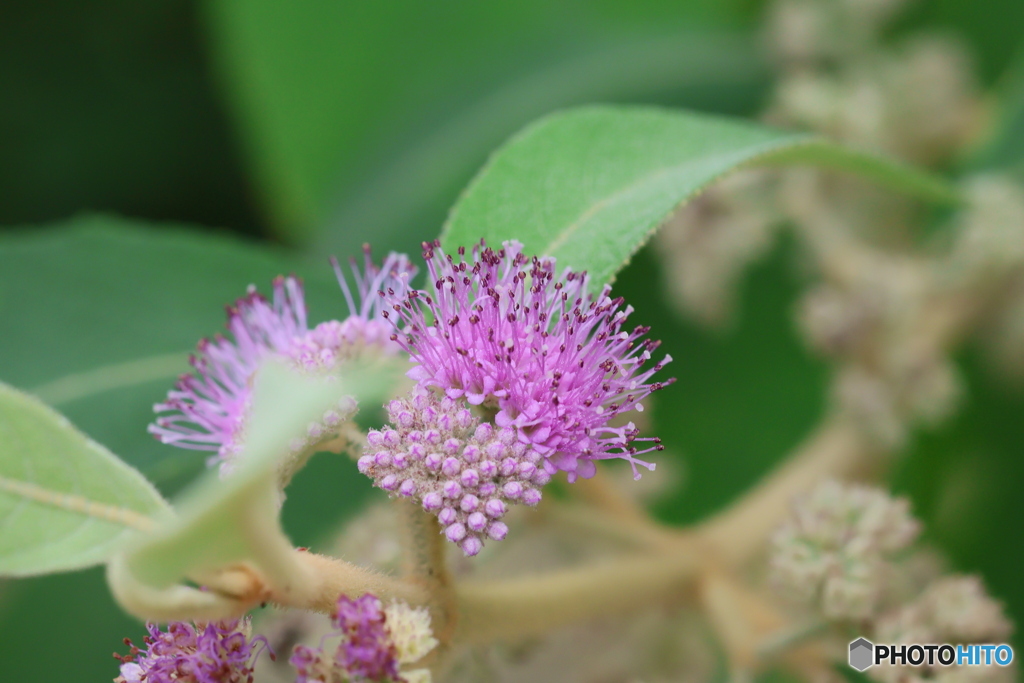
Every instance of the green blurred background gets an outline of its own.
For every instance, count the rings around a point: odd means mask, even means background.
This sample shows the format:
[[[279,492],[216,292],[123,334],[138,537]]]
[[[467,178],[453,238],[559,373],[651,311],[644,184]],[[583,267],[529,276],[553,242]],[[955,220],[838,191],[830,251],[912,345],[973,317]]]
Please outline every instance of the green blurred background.
[[[437,234],[447,208],[492,149],[526,122],[554,109],[587,102],[655,103],[740,116],[756,116],[772,83],[758,45],[761,0],[448,2],[304,0],[14,2],[0,3],[0,378],[41,396],[172,494],[202,468],[201,457],[154,443],[145,432],[152,403],[160,398],[196,340],[221,328],[223,304],[283,271],[304,276],[315,320],[343,313],[326,261],[328,254],[349,255],[362,243],[408,250]],[[785,241],[745,278],[739,324],[725,333],[710,333],[679,317],[659,294],[660,264],[644,251],[624,273],[618,285],[674,357],[678,383],[655,402],[654,427],[680,460],[681,484],[656,510],[672,522],[698,519],[746,488],[804,436],[821,414],[828,368],[805,353],[792,328],[792,306],[800,284],[792,245]],[[994,379],[969,349],[962,355],[970,399],[960,415],[936,433],[920,435],[893,475],[959,569],[983,571],[994,594],[1007,601],[1018,622],[1024,617],[1024,587],[1015,579],[1024,565],[1024,457],[1024,392]],[[121,637],[139,637],[141,627],[117,611],[95,571],[0,584],[0,653],[5,681],[84,681],[113,679]],[[981,81],[1008,102],[1024,103],[1023,72],[1011,68],[1023,34],[1024,4],[1018,0],[918,0],[893,30],[894,35],[923,28],[955,30],[973,48]],[[373,492],[349,462],[321,455],[299,478],[284,513],[295,542],[312,546]],[[1009,111],[995,163],[1020,163],[1024,150],[1024,108]],[[140,360],[152,379],[95,389],[105,369]]]

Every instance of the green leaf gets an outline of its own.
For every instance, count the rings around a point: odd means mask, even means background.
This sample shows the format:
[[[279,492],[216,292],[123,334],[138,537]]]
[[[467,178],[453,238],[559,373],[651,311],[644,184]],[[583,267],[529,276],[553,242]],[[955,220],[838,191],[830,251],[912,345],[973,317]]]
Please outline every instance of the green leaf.
[[[0,39],[5,67],[0,72],[0,90],[8,104],[0,109],[3,162],[0,166],[0,224],[35,222],[73,215],[87,207],[136,215],[181,217],[215,225],[228,225],[256,235],[259,225],[250,188],[244,176],[234,131],[228,128],[195,19],[195,6],[174,0],[156,0],[128,8],[121,0],[99,0],[86,5],[70,0],[24,6],[0,18]]]
[[[172,491],[202,471],[205,454],[159,444],[145,429],[154,418],[152,406],[163,399],[179,374],[190,369],[186,360],[199,340],[224,330],[224,306],[243,296],[249,283],[266,293],[275,275],[295,273],[303,277],[311,321],[342,317],[348,312],[324,253],[319,263],[306,264],[279,251],[177,225],[157,225],[105,216],[94,216],[0,235],[0,365],[0,378],[53,404],[90,437],[112,449],[166,491]]]
[[[596,287],[609,281],[672,212],[722,175],[741,167],[801,164],[851,171],[932,202],[956,203],[956,192],[939,179],[880,158],[847,150],[808,134],[785,132],[717,117],[654,108],[594,106],[557,113],[529,126],[496,152],[455,205],[441,236],[445,244],[469,246],[484,237],[493,245],[512,238],[524,242],[527,252],[555,256],[561,265],[590,272]]]
[[[368,175],[386,179],[389,163],[396,163],[410,183],[384,196],[383,204],[409,202],[407,195],[418,195],[423,156],[410,167],[402,162],[406,152],[416,153],[424,137],[431,146],[437,132],[458,131],[453,148],[480,137],[480,129],[453,128],[469,110],[511,90],[519,90],[505,111],[487,110],[487,120],[476,118],[488,138],[494,130],[500,137],[534,115],[583,100],[653,96],[647,84],[659,80],[659,94],[677,94],[694,66],[683,54],[689,41],[680,33],[710,26],[736,25],[740,2],[711,0],[683,3],[641,0],[631,3],[597,3],[582,9],[575,3],[525,0],[515,3],[486,3],[458,0],[437,5],[408,0],[379,3],[344,3],[320,0],[288,4],[271,0],[210,0],[204,4],[212,53],[264,200],[280,236],[296,241],[308,240],[339,194],[348,194],[358,204],[361,183]],[[635,49],[616,63],[582,73],[572,67],[611,44],[626,49],[632,40]],[[734,81],[734,54],[708,57],[701,67],[706,83]],[[464,152],[435,146],[428,162],[443,168]],[[356,222],[337,224],[340,230],[364,235],[380,226]],[[648,51],[643,45],[676,39],[672,53]],[[632,65],[632,79],[622,76],[623,65]],[[486,154],[488,147],[470,149],[470,153]],[[549,75],[567,80],[539,82]],[[426,175],[426,185],[435,186],[437,179]]]
[[[39,226],[0,235],[0,378],[53,404],[83,432],[120,455],[170,496],[204,470],[205,454],[158,443],[145,429],[154,418],[152,404],[163,400],[179,373],[188,370],[187,359],[199,339],[224,330],[224,305],[243,295],[250,282],[265,292],[274,276],[295,272],[303,278],[310,321],[344,317],[348,311],[324,254],[312,265],[281,251],[179,225],[154,224],[105,216],[88,216],[49,226]],[[291,499],[284,512],[285,531],[302,546],[315,546],[345,518],[358,510],[373,486],[346,457],[316,457],[288,488]],[[3,588],[0,600],[21,604],[37,599],[30,583],[15,582]],[[374,406],[367,403],[359,415],[371,417]]]
[[[434,236],[455,198],[494,149],[525,124],[554,110],[594,102],[617,101],[661,102],[701,109],[747,114],[760,104],[767,86],[767,73],[747,33],[698,30],[690,27],[678,32],[638,35],[579,48],[506,79],[491,79],[478,87],[471,100],[394,150],[385,149],[357,181],[338,188],[329,196],[331,213],[324,221],[318,246],[355,250],[372,233],[374,246],[408,252]]]
[[[34,398],[0,383],[0,527],[0,575],[23,576],[81,568],[101,563],[120,549],[129,537],[141,530],[153,528],[156,519],[167,514],[169,509],[152,485],[140,474],[101,446],[81,434],[62,416]]]

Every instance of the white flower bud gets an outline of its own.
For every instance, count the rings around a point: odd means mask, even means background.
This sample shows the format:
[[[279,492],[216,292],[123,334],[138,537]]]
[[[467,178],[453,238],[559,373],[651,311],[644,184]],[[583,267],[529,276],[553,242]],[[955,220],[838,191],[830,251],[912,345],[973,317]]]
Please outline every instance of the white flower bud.
[[[386,622],[397,651],[397,658],[400,666],[417,662],[437,646],[438,642],[432,635],[429,612],[424,608],[413,608],[404,602],[394,601],[385,608]]]
[[[974,178],[967,186],[969,206],[960,219],[962,226],[950,260],[953,277],[960,282],[983,285],[1002,277],[1011,269],[1020,267],[1024,262],[1024,187],[1008,178],[991,175]]]

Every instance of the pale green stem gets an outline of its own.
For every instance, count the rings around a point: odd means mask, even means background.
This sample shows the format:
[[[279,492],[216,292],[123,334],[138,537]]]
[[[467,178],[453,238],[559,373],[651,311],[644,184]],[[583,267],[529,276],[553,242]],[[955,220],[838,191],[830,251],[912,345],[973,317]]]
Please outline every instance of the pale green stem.
[[[649,544],[650,552],[535,576],[504,580],[466,580],[453,586],[445,562],[446,546],[435,518],[407,501],[399,502],[405,532],[406,578],[399,581],[338,560],[283,548],[286,542],[272,518],[272,506],[263,506],[263,514],[246,516],[247,545],[266,549],[252,558],[265,585],[254,585],[249,600],[260,596],[286,606],[330,612],[339,594],[359,595],[370,591],[385,600],[393,598],[431,607],[438,637],[444,641],[481,642],[518,639],[588,619],[632,612],[645,606],[661,605],[684,599],[700,574],[724,559],[726,566],[742,564],[759,551],[768,535],[788,513],[792,497],[827,477],[843,477],[855,472],[868,451],[857,429],[840,418],[831,418],[782,467],[731,508],[696,528],[666,542],[666,530],[653,525],[635,527],[638,542]],[[178,594],[191,607],[174,612],[175,617],[236,613],[251,605],[216,594]],[[170,618],[163,608],[168,594],[141,596],[154,602],[143,609],[133,609],[132,596],[117,595],[132,612],[147,618]],[[616,533],[625,538],[625,528]]]
[[[396,504],[400,521],[401,539],[404,554],[403,561],[404,581],[425,589],[430,598],[428,604],[432,617],[432,624],[435,634],[444,645],[448,643],[455,625],[457,610],[452,589],[452,583],[446,560],[447,542],[443,536],[436,516],[428,513],[412,500],[397,500]]]
[[[299,594],[277,594],[272,588],[269,597],[270,601],[286,606],[311,610],[327,614],[333,613],[340,595],[355,596],[371,593],[386,602],[393,599],[403,601],[415,606],[429,605],[433,596],[422,586],[398,579],[333,558],[302,551],[295,551],[296,561],[303,565],[311,578]]]
[[[300,560],[300,554],[295,552],[292,544],[281,529],[278,517],[278,507],[268,501],[275,501],[279,495],[275,479],[269,479],[265,485],[267,490],[265,497],[253,496],[246,500],[243,508],[235,512],[240,520],[240,530],[245,540],[251,559],[268,584],[268,589],[272,590],[275,601],[286,603],[305,601],[316,578],[306,564]]]
[[[652,554],[608,561],[601,564],[520,579],[460,582],[456,587],[460,619],[458,630],[459,639],[477,642],[511,639],[540,634],[554,627],[590,618],[630,611],[642,605],[660,604],[681,597],[700,572],[721,561],[727,566],[739,566],[757,554],[772,531],[788,516],[794,496],[806,491],[824,478],[854,476],[863,466],[864,457],[871,454],[868,443],[855,426],[838,417],[827,420],[787,462],[729,509],[691,531],[679,533],[671,544],[666,543],[664,531],[651,522],[648,534],[641,533],[636,541],[648,543]]]
[[[539,635],[558,627],[593,618],[631,613],[645,606],[662,605],[682,599],[687,587],[701,566],[699,555],[687,549],[670,554],[648,554],[599,562],[583,567],[551,572],[543,575],[503,580],[470,580],[459,582],[455,587],[460,617],[457,630],[458,641],[482,643]]]
[[[767,639],[758,647],[757,654],[761,659],[773,659],[793,646],[802,643],[808,639],[819,634],[827,628],[827,622],[817,620],[801,624],[777,634]]]
[[[571,529],[584,532],[609,539],[634,549],[655,550],[679,543],[680,531],[663,529],[650,520],[640,525],[633,519],[625,520],[615,516],[606,511],[583,504],[555,501],[543,508],[544,521],[550,521]]]
[[[211,621],[240,616],[252,606],[249,602],[210,591],[201,591],[184,585],[175,585],[164,588],[156,588],[138,581],[132,573],[125,555],[117,555],[109,562],[107,568],[107,580],[112,593],[120,606],[128,613],[142,620],[162,622],[181,620]]]

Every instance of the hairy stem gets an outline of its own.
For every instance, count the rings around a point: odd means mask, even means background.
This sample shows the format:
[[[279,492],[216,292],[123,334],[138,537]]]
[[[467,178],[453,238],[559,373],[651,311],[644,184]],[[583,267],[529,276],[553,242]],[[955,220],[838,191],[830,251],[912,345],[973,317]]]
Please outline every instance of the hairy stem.
[[[446,542],[435,516],[426,512],[415,502],[403,499],[395,501],[400,519],[401,541],[404,553],[403,562],[403,573],[406,582],[423,588],[431,598],[426,605],[430,608],[435,635],[443,643],[449,642],[456,622],[457,610],[446,558]]]
[[[785,621],[783,617],[734,579],[730,572],[710,569],[703,573],[698,582],[697,599],[725,650],[733,669],[753,671],[758,663],[757,645],[765,640],[768,636],[785,629]]]
[[[651,520],[630,516],[616,523],[617,536],[626,538],[625,526],[633,526],[637,541],[649,547],[649,554],[608,561],[601,564],[521,579],[461,582],[456,588],[460,618],[458,637],[475,642],[521,638],[585,619],[630,611],[644,605],[660,604],[683,597],[699,576],[715,575],[720,567],[736,567],[748,561],[761,550],[767,537],[788,515],[793,497],[805,491],[826,477],[850,477],[863,470],[865,458],[873,453],[870,443],[853,424],[839,416],[830,417],[782,466],[731,507],[692,530],[672,531]],[[719,595],[718,584],[704,582],[706,599]],[[759,637],[748,647],[752,659],[764,630],[759,628]],[[578,518],[574,508],[567,507],[554,513]]]
[[[545,521],[549,521],[570,529],[576,530],[615,541],[626,547],[636,550],[655,551],[661,549],[678,547],[681,536],[690,535],[686,531],[664,526],[648,518],[644,520],[624,519],[607,510],[593,508],[585,504],[557,501],[543,503],[539,511]]]
[[[600,562],[584,567],[551,572],[543,575],[503,580],[468,580],[459,583],[455,588],[460,616],[456,634],[460,642],[482,643],[515,639],[542,634],[558,627],[589,619],[633,612],[644,606],[661,605],[682,599],[700,566],[698,554],[687,548],[670,553],[646,554]]]
[[[119,604],[125,611],[139,619],[158,622],[188,619],[210,621],[240,616],[253,606],[249,602],[211,591],[202,591],[185,585],[174,585],[167,587],[153,587],[138,580],[132,572],[125,555],[117,555],[107,564],[107,580],[112,593]]]
[[[623,494],[609,479],[608,474],[599,470],[595,476],[589,479],[582,479],[576,482],[572,490],[577,497],[595,507],[613,515],[625,522],[646,522],[649,518],[647,511],[635,501]]]
[[[276,596],[272,599],[291,606],[330,612],[338,595],[373,592],[383,599],[395,598],[431,607],[438,637],[444,642],[487,642],[520,639],[583,620],[631,612],[641,607],[680,601],[693,594],[704,595],[703,601],[717,604],[732,594],[707,576],[716,576],[722,567],[739,567],[760,551],[766,538],[788,515],[792,499],[824,478],[856,476],[873,453],[871,443],[851,422],[833,415],[782,465],[733,506],[693,529],[674,531],[632,514],[617,521],[617,535],[626,539],[630,527],[647,551],[586,566],[513,579],[451,581],[444,558],[445,544],[435,518],[408,501],[398,501],[404,533],[405,579],[398,580],[369,572],[344,562],[308,553],[297,554],[313,577],[303,595]],[[767,630],[781,629],[785,625],[772,622],[771,629],[760,623],[743,659],[751,661]],[[574,516],[575,507],[564,506],[553,514]],[[602,511],[597,513],[613,520],[619,517]]]
[[[339,595],[357,596],[372,593],[385,602],[392,599],[401,600],[413,605],[428,605],[431,601],[430,591],[424,586],[386,576],[334,558],[302,551],[295,551],[296,561],[303,566],[310,578],[309,582],[298,591],[282,594],[271,589],[268,599],[280,605],[312,610],[328,614],[334,611]]]

